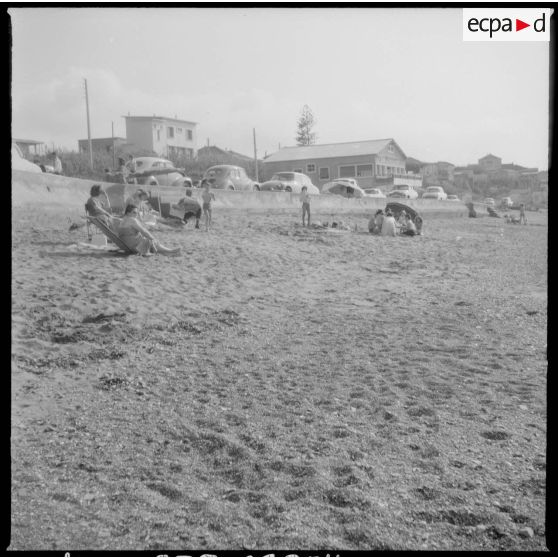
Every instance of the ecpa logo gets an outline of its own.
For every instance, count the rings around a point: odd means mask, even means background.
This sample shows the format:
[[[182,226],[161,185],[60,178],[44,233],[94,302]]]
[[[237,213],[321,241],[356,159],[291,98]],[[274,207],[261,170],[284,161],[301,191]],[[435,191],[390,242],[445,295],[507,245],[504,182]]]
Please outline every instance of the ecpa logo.
[[[463,9],[463,41],[549,41],[550,18],[552,10],[548,9],[481,9]]]

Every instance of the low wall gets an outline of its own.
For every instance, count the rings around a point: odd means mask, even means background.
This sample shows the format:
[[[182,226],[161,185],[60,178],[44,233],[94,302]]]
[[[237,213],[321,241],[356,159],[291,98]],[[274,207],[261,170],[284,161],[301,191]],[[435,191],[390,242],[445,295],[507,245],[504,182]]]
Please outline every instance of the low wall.
[[[88,198],[91,186],[96,183],[101,184],[108,194],[111,208],[116,211],[123,211],[126,199],[138,188],[142,188],[149,192],[155,207],[159,198],[162,204],[175,203],[184,196],[184,189],[180,187],[154,187],[106,183],[43,173],[35,173],[13,170],[12,175],[12,207],[18,207],[32,205],[60,207],[83,210],[84,205]],[[405,203],[425,215],[444,215],[460,217],[468,215],[468,210],[462,203],[432,200],[393,200],[382,198],[346,198],[332,194],[311,195],[311,207],[313,213],[352,212],[372,213],[379,209],[384,209],[387,202],[394,201]],[[301,205],[298,194],[283,192],[247,192],[215,190],[215,208],[266,209],[300,209]],[[201,202],[201,190],[193,188],[193,198]],[[475,204],[478,210],[483,210],[484,204]]]

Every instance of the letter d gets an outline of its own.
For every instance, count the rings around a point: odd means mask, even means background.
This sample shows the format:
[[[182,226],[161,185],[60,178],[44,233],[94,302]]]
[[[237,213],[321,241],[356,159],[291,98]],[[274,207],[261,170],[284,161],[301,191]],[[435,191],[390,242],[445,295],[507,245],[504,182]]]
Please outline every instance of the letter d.
[[[533,26],[534,30],[537,32],[545,32],[545,13],[543,13],[541,18],[535,20]],[[542,22],[542,28],[538,29],[538,23],[541,22]]]

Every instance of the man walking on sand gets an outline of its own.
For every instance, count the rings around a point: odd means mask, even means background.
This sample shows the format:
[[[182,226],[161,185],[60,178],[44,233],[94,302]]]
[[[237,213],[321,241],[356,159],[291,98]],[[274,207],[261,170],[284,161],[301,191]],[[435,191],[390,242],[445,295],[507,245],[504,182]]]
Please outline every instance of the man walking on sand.
[[[307,191],[307,187],[303,186],[301,190],[300,197],[302,204],[302,226],[305,227],[305,217],[307,213],[307,226],[310,226],[310,197]]]

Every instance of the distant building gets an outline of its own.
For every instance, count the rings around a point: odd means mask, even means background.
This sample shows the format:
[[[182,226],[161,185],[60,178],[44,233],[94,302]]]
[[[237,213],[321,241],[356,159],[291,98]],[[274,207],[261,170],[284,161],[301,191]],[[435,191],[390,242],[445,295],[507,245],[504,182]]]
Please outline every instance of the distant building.
[[[197,151],[197,157],[200,158],[220,160],[229,161],[227,160],[233,159],[237,161],[253,161],[253,157],[250,157],[236,152],[231,150],[222,149],[216,146],[204,146]]]
[[[25,158],[29,158],[35,156],[41,156],[46,154],[46,146],[44,142],[34,140],[26,139],[19,139],[13,138],[12,141],[18,145],[22,153]]]
[[[454,175],[455,165],[442,161],[434,163],[423,163],[420,172],[423,176],[425,186],[447,186],[454,183]]]
[[[495,171],[499,170],[502,164],[502,159],[498,157],[491,154],[488,154],[478,160],[478,163],[483,172],[488,172]]]
[[[285,147],[263,159],[263,163],[267,175],[282,171],[301,172],[309,176],[314,184],[320,188],[326,183],[337,178],[356,178],[359,184],[364,187],[375,186],[393,186],[395,178],[403,178],[408,176],[405,165],[406,157],[403,151],[393,139],[385,139],[340,143]]]
[[[126,146],[127,142],[126,138],[116,137],[110,137],[106,138],[92,138],[91,141],[93,152],[101,152],[112,153],[114,144],[115,151],[122,150]],[[78,149],[80,153],[89,153],[89,139],[80,139],[78,142]]]
[[[127,142],[137,148],[153,151],[162,157],[193,159],[196,155],[196,143],[197,139],[196,128],[197,123],[180,119],[157,116],[124,116],[126,123],[126,134]]]

